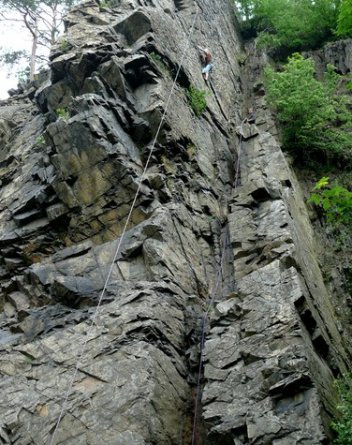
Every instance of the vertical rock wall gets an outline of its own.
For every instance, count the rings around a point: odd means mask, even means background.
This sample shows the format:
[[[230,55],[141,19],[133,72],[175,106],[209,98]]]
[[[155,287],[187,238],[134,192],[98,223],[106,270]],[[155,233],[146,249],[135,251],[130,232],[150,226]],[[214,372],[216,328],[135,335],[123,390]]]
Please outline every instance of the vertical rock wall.
[[[228,218],[234,261],[236,289],[215,307],[210,333],[206,345],[205,388],[203,398],[204,416],[210,426],[210,443],[261,444],[313,444],[330,443],[330,438],[326,434],[336,403],[332,382],[336,376],[350,369],[350,341],[342,336],[342,328],[338,321],[318,264],[319,254],[300,187],[277,142],[275,126],[266,105],[263,86],[258,76],[267,60],[248,44],[245,74],[248,104],[256,110],[256,125],[245,123],[237,128],[241,138],[241,186],[232,198]]]
[[[5,130],[2,151],[3,165],[7,168],[2,176],[1,250],[3,264],[1,336],[1,394],[0,436],[3,443],[49,444],[67,392],[68,398],[53,443],[169,444],[190,443],[194,384],[198,358],[199,322],[203,304],[211,291],[218,261],[228,193],[233,181],[236,140],[230,137],[229,121],[239,113],[239,71],[236,62],[229,64],[228,57],[234,60],[239,47],[228,6],[203,2],[190,41],[187,37],[195,16],[194,4],[182,11],[171,1],[137,3],[125,1],[110,9],[89,1],[67,16],[67,31],[52,53],[50,80],[30,95],[39,108],[18,98],[9,101],[2,109]],[[186,89],[192,84],[199,88],[204,87],[196,44],[204,46],[210,43],[216,55],[217,71],[213,87],[207,94],[207,110],[201,119],[196,118],[189,105]],[[111,270],[111,275],[98,316],[93,315],[110,267],[158,125],[162,116],[178,65],[185,49],[186,55],[171,101],[120,250]],[[22,118],[12,135],[8,116],[15,106]],[[34,116],[30,123],[24,114],[28,107]],[[13,173],[7,184],[4,176]],[[85,353],[77,364],[82,348]]]
[[[39,88],[12,98],[0,108],[1,249],[0,354],[0,444],[96,444],[127,445],[176,444],[209,444],[328,444],[326,415],[332,411],[331,381],[334,375],[350,362],[315,258],[313,237],[299,188],[274,137],[275,132],[261,95],[251,99],[249,74],[239,68],[242,50],[230,1],[119,0],[112,8],[88,1],[67,15],[67,31],[51,54],[50,79]],[[216,299],[202,357],[205,363],[200,415],[196,416],[196,432],[193,427],[199,363],[200,323],[211,294]],[[139,183],[184,50],[186,55],[143,183]],[[197,45],[212,49],[215,66],[208,89],[201,78]],[[189,85],[207,89],[207,108],[199,119],[191,109],[187,92]],[[255,100],[258,111],[257,125],[240,125],[247,100]],[[138,186],[140,191],[118,255],[113,259]],[[241,186],[233,193],[236,157],[241,156]],[[260,68],[247,64],[253,77]],[[54,429],[63,407],[60,424]],[[100,310],[94,310],[101,296]],[[188,37],[194,19],[194,32]]]

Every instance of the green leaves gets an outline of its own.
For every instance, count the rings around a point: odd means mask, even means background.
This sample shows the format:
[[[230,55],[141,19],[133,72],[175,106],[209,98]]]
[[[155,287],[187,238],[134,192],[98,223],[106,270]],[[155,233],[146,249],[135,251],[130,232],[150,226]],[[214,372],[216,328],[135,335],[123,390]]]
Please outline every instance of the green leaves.
[[[352,225],[352,193],[344,187],[335,182],[330,185],[329,177],[323,177],[317,182],[309,199],[308,202],[312,203],[317,206],[321,207],[325,214],[328,222],[333,226],[337,227],[342,224],[348,225]]]
[[[269,103],[274,106],[277,112],[277,118],[281,127],[284,147],[292,151],[297,155],[307,157],[312,153],[323,152],[325,162],[338,159],[346,164],[351,163],[352,151],[352,119],[348,107],[348,102],[345,97],[337,95],[337,90],[340,80],[340,76],[336,74],[333,66],[328,66],[323,83],[315,78],[313,59],[305,59],[302,55],[295,53],[289,59],[282,72],[276,72],[270,67],[265,70],[265,76]]]
[[[205,110],[207,105],[206,100],[206,96],[207,92],[203,90],[200,90],[196,88],[191,85],[187,91],[187,95],[191,106],[193,110],[197,117],[200,117]]]
[[[291,51],[311,48],[319,46],[322,42],[332,37],[337,24],[338,9],[340,0],[236,0],[236,4],[242,16],[246,22],[250,22],[255,25],[257,31],[260,35],[259,40],[262,45],[269,48],[283,48]]]
[[[5,21],[17,23],[21,22],[22,26],[32,39],[31,53],[18,52],[19,54],[14,53],[10,54],[3,54],[0,61],[10,64],[17,61],[14,59],[20,55],[29,62],[30,73],[29,78],[33,81],[35,76],[36,63],[42,65],[46,57],[42,54],[47,54],[51,45],[56,42],[59,32],[63,27],[63,18],[69,7],[73,4],[75,0],[0,0],[0,21]],[[42,52],[38,55],[38,47],[42,47]]]
[[[325,187],[329,185],[329,177],[323,177],[318,181],[313,190],[320,190]]]
[[[5,49],[1,48],[0,49],[0,62],[7,64],[12,66],[13,65],[17,63],[20,59],[26,56],[26,52],[24,50],[20,50],[14,51],[16,50],[10,51],[6,51]]]
[[[60,118],[64,120],[68,120],[70,116],[70,114],[67,108],[57,108],[55,111],[58,118]]]
[[[256,2],[252,0],[238,0],[240,1],[235,1],[235,3],[241,15],[244,20],[248,20],[252,17],[254,8]]]
[[[339,404],[337,405],[337,409],[340,415],[338,419],[331,424],[333,430],[337,433],[337,437],[333,444],[340,445],[351,445],[352,429],[352,374],[350,373],[341,378],[336,380],[335,385],[339,398]]]
[[[337,33],[339,36],[346,37],[352,37],[352,0],[342,0],[342,1],[339,12],[338,20]]]

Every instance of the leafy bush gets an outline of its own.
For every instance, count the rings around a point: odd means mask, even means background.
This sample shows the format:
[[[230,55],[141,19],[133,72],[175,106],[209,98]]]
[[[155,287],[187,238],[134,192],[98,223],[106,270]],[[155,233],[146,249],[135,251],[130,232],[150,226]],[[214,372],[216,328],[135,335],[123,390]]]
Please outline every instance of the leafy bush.
[[[340,7],[338,19],[337,33],[339,36],[348,37],[352,37],[352,0],[342,0]]]
[[[333,226],[337,227],[341,224],[352,225],[352,192],[335,182],[331,184],[329,182],[329,177],[322,177],[317,183],[314,188],[309,200],[312,203],[322,208],[327,218],[327,222]]]
[[[67,53],[70,49],[70,45],[68,41],[68,40],[65,39],[61,41],[59,47],[61,52],[63,53]]]
[[[332,161],[342,160],[345,164],[351,162],[352,146],[352,120],[346,97],[337,94],[340,76],[335,73],[333,66],[329,66],[323,82],[318,81],[314,74],[314,63],[312,59],[305,59],[302,55],[295,53],[289,59],[282,72],[276,72],[271,68],[265,69],[265,76],[269,102],[275,107],[279,123],[281,127],[284,147],[295,151],[296,155],[308,157],[312,153],[317,152],[324,153],[326,161]]]
[[[36,138],[36,145],[39,147],[44,146],[46,143],[44,136],[42,134],[40,135]]]
[[[65,120],[69,119],[70,115],[68,110],[65,108],[57,108],[56,111],[56,115],[64,120]]]
[[[109,0],[101,0],[99,3],[100,8],[111,8],[111,1]]]
[[[335,384],[339,398],[339,404],[337,405],[337,409],[340,413],[340,417],[336,421],[332,422],[332,428],[337,434],[337,439],[333,442],[337,445],[351,445],[352,431],[352,374],[347,374],[344,378],[336,379]]]
[[[244,65],[247,59],[247,55],[245,54],[239,54],[237,58],[237,61],[239,65]]]
[[[253,18],[253,13],[256,1],[252,0],[234,0],[235,6],[239,13],[242,19],[242,20],[247,21],[251,20],[252,16]]]
[[[197,117],[201,116],[202,114],[205,110],[207,105],[206,100],[206,91],[202,90],[200,90],[192,86],[191,85],[187,91],[187,95],[191,106],[193,110]]]
[[[291,51],[316,47],[333,36],[333,31],[337,25],[337,20],[339,0],[302,0],[298,1],[294,0],[236,0],[235,2],[244,20],[244,30],[248,33],[249,23],[253,26],[260,35],[260,43],[269,48],[285,48]]]

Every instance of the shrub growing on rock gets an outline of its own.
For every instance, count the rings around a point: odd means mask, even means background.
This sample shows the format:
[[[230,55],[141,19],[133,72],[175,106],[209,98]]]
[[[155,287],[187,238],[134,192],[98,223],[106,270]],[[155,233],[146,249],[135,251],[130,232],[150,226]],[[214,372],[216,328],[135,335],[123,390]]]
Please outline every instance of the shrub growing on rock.
[[[166,65],[164,63],[161,58],[160,54],[153,52],[152,51],[149,55],[153,62],[158,66],[161,71],[166,71],[167,69]]]
[[[207,105],[206,100],[206,91],[197,89],[191,85],[187,91],[187,95],[191,106],[193,110],[197,117],[201,116],[205,110]]]
[[[64,120],[68,120],[70,116],[68,109],[64,108],[58,108],[55,110],[58,118],[62,118]]]
[[[348,374],[348,375],[335,381],[335,385],[339,398],[339,404],[337,405],[337,409],[340,415],[340,417],[331,424],[333,429],[337,434],[337,439],[333,442],[337,445],[351,445],[352,429],[352,374]]]
[[[331,162],[343,161],[345,165],[351,163],[352,151],[352,121],[351,114],[348,109],[348,101],[346,96],[337,94],[340,76],[335,73],[333,66],[329,66],[323,82],[319,82],[315,77],[314,63],[312,59],[306,59],[301,55],[296,53],[291,56],[281,72],[276,72],[271,68],[267,68],[265,72],[266,83],[269,103],[274,106],[281,129],[284,147],[301,157],[308,157],[315,152],[319,152],[319,157],[322,153],[326,161]]]
[[[313,203],[321,208],[326,215],[327,221],[334,226],[338,226],[341,224],[352,225],[352,192],[335,182],[330,184],[328,177],[323,177],[316,184],[310,197],[309,202]]]

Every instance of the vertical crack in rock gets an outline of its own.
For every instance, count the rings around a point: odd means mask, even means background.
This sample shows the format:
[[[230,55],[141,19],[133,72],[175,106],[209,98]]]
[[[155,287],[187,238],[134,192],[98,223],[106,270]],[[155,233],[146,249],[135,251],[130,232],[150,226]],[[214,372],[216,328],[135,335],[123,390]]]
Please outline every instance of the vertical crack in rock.
[[[206,114],[198,120],[189,106],[186,90],[191,84],[204,89],[197,47],[212,39],[211,29],[203,29],[203,22],[198,23],[169,109],[127,231],[100,309],[92,326],[91,320],[129,210],[182,53],[193,17],[193,3],[165,1],[159,3],[124,1],[111,11],[91,1],[75,8],[66,18],[65,53],[60,43],[52,49],[49,78],[39,89],[31,91],[32,103],[25,94],[14,96],[0,109],[3,148],[1,162],[1,279],[2,292],[0,326],[0,364],[2,401],[0,409],[0,435],[2,443],[47,444],[53,431],[82,346],[87,344],[55,438],[55,443],[168,444],[189,443],[192,432],[192,409],[199,336],[198,321],[216,276],[219,230],[217,223],[227,211],[226,196],[232,182],[235,145],[229,136],[230,129],[224,117],[235,118],[233,88],[221,91],[219,87],[234,69],[220,53],[216,58],[223,67],[213,82],[213,93],[208,93]],[[231,287],[231,262],[227,261],[225,286]],[[228,41],[236,42],[234,29],[228,28]],[[19,116],[10,123],[7,116],[15,113]]]
[[[262,444],[329,444],[329,416],[334,412],[335,400],[332,384],[334,376],[351,366],[348,346],[339,332],[331,300],[324,283],[315,252],[313,234],[298,182],[289,167],[275,138],[275,128],[256,78],[263,66],[263,60],[249,46],[247,64],[247,101],[257,112],[256,125],[245,124],[237,130],[243,134],[242,186],[233,197],[229,216],[231,240],[233,248],[236,288],[227,300],[217,305],[205,347],[206,362],[205,371],[206,382],[203,397],[204,417],[209,427],[209,443]]]

